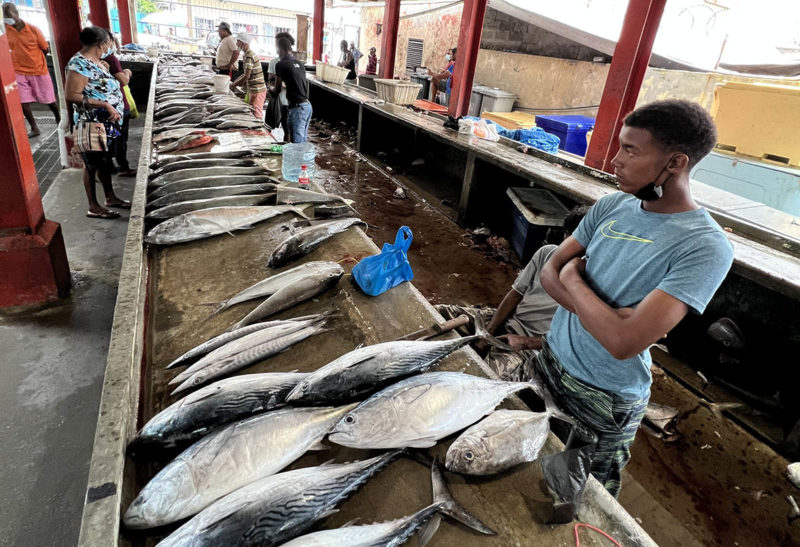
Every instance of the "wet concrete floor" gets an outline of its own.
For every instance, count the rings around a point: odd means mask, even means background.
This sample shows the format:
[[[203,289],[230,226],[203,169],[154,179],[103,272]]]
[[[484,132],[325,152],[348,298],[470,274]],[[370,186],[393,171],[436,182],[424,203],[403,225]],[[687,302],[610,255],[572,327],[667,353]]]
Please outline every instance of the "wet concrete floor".
[[[678,428],[681,435],[677,441],[669,444],[640,432],[632,450],[633,456],[625,474],[636,481],[622,491],[620,501],[660,545],[685,545],[690,542],[707,545],[800,545],[800,520],[788,524],[789,505],[785,498],[791,494],[800,500],[800,491],[786,480],[785,460],[728,419],[716,416],[699,404],[699,398],[664,373],[655,376],[651,400],[678,408],[681,412]],[[373,167],[355,152],[355,137],[346,127],[315,122],[310,139],[318,145],[317,168],[322,170],[317,177],[327,191],[354,200],[361,217],[377,227],[367,232],[379,246],[383,241],[393,241],[396,229],[402,224],[411,226],[415,238],[408,255],[415,273],[414,283],[432,303],[469,303],[496,306],[509,288],[518,270],[517,264],[500,261],[490,247],[473,250],[470,234],[452,221],[453,211],[442,214],[440,201],[431,206],[431,196],[418,188],[409,188],[407,200],[393,196],[399,178]],[[673,519],[663,519],[665,509],[684,529],[676,530]]]

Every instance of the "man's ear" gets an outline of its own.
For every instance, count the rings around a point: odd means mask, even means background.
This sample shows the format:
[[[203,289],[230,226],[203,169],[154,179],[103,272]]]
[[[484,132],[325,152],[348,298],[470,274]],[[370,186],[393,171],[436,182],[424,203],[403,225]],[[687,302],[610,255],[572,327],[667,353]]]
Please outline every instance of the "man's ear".
[[[671,171],[678,172],[682,171],[688,168],[689,163],[689,159],[687,155],[683,153],[674,153],[670,159],[667,165],[667,169]]]

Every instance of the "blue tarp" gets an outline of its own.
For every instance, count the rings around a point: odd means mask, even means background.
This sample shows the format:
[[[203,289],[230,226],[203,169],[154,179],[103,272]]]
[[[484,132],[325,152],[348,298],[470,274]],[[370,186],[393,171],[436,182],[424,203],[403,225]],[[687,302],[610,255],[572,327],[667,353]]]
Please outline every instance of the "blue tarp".
[[[499,135],[552,154],[557,154],[560,141],[559,137],[545,132],[543,129],[536,127],[529,129],[523,129],[509,130],[504,128],[492,120],[484,119],[488,123],[495,125]],[[482,118],[472,117],[464,117],[464,119],[469,119],[476,120]]]

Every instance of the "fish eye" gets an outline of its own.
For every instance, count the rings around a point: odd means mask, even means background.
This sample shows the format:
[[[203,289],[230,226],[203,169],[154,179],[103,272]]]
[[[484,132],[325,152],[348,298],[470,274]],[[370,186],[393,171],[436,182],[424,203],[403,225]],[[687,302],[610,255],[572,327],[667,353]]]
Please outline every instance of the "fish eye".
[[[300,388],[302,392],[303,391],[307,391],[309,386],[307,385],[309,384],[301,384]]]
[[[354,416],[352,415],[347,415],[344,419],[345,423],[348,424],[354,424],[356,420]]]
[[[468,450],[464,452],[464,459],[467,461],[473,461],[475,457],[473,452],[469,450]]]

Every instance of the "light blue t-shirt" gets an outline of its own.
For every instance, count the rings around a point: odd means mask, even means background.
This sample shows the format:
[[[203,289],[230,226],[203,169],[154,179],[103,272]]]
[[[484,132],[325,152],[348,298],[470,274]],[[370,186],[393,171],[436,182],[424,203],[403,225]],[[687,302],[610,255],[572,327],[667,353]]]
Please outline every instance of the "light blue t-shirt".
[[[703,208],[669,215],[645,211],[640,200],[628,194],[618,192],[601,198],[583,219],[573,236],[587,250],[586,281],[597,295],[613,308],[636,307],[653,289],[660,289],[688,305],[692,311],[701,314],[724,279],[732,263],[733,247],[720,227]],[[553,319],[547,339],[554,353],[567,372],[590,385],[618,395],[627,400],[641,399],[648,395],[651,382],[651,357],[647,349],[631,359],[617,360],[583,328],[577,316],[560,307]]]

